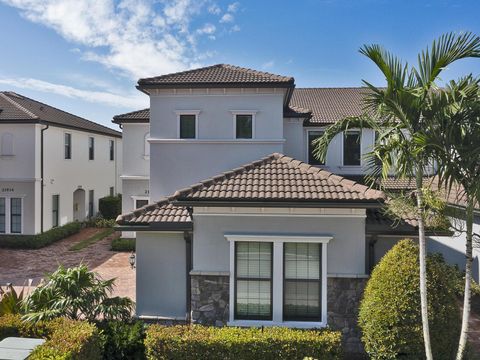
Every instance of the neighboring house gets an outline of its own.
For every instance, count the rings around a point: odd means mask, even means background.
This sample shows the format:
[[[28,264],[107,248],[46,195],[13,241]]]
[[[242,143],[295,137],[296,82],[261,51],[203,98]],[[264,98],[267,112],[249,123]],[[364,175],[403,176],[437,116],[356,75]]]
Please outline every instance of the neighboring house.
[[[107,195],[121,193],[121,184],[119,180],[121,169],[121,133],[106,127],[13,92],[0,92],[0,234],[36,234],[61,225],[77,220],[81,221],[98,213],[98,199]]]

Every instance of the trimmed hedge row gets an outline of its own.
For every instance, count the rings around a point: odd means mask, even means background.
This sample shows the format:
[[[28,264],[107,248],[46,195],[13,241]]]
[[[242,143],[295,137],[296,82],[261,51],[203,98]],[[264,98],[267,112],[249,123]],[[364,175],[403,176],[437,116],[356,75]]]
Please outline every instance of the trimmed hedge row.
[[[29,249],[36,249],[44,247],[80,231],[82,227],[82,223],[78,222],[72,222],[65,225],[51,229],[40,234],[32,235],[0,235],[0,248]]]
[[[41,322],[34,324],[22,322],[19,316],[13,315],[0,316],[0,340],[6,337],[13,336],[47,338],[46,342],[35,349],[28,359],[37,360],[45,359],[58,360],[74,359],[77,360],[98,360],[102,359],[103,347],[103,342],[101,334],[94,325],[85,321],[78,321],[60,318],[47,322]]]
[[[128,252],[135,251],[135,249],[136,239],[130,238],[117,238],[112,240],[111,246],[111,250],[113,251]]]
[[[147,359],[191,360],[198,359],[225,360],[248,360],[253,359],[272,360],[301,359],[308,357],[325,360],[338,359],[342,358],[341,333],[329,330],[299,330],[284,328],[241,328],[227,327],[219,328],[196,325],[190,326],[171,326],[151,325],[146,332],[145,344]]]

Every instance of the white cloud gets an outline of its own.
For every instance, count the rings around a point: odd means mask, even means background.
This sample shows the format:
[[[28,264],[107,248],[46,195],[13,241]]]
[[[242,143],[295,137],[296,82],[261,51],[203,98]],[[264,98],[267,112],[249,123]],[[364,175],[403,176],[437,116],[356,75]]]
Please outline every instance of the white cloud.
[[[215,4],[212,5],[208,7],[208,11],[210,14],[219,15],[221,12],[221,10],[219,6]]]
[[[148,103],[148,98],[136,91],[126,95],[122,95],[109,92],[101,91],[84,90],[65,85],[52,83],[41,80],[30,78],[18,78],[12,79],[4,78],[0,78],[0,84],[17,87],[18,88],[27,89],[51,93],[82,100],[93,103],[97,103],[122,108],[130,107],[133,108],[145,107]]]
[[[269,60],[271,61],[268,61],[262,64],[262,69],[271,69],[275,64],[274,60]]]
[[[203,32],[190,31],[192,20],[204,11],[208,0],[165,0],[161,2],[154,0],[121,0],[116,2],[112,0],[0,0],[0,1],[18,9],[25,18],[55,30],[60,36],[73,43],[80,51],[83,59],[100,63],[133,79],[184,70],[193,66],[201,55],[196,48],[195,43],[196,36],[213,36],[212,28],[203,28]],[[233,21],[233,16],[231,20],[227,15],[226,21]]]
[[[234,21],[234,17],[233,15],[229,13],[225,13],[222,17],[221,16],[220,23],[229,23]]]
[[[228,5],[227,10],[228,12],[235,13],[239,8],[240,4],[239,2],[235,2]]]
[[[203,27],[196,30],[197,33],[200,34],[207,34],[211,35],[211,34],[215,33],[216,29],[215,25],[214,25],[210,23],[206,23]]]

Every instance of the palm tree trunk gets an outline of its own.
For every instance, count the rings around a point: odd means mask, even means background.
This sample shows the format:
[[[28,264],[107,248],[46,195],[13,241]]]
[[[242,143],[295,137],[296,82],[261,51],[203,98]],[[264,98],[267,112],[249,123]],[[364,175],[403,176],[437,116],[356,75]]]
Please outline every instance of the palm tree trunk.
[[[472,259],[473,237],[473,209],[474,207],[472,199],[469,199],[466,211],[466,257],[465,282],[464,299],[462,323],[458,349],[456,359],[458,360],[462,360],[464,355],[469,327],[469,321],[471,306],[471,290],[472,268]]]
[[[417,210],[417,216],[419,231],[419,256],[420,278],[420,289],[421,309],[423,333],[426,359],[429,360],[433,360],[430,338],[428,315],[427,288],[426,281],[427,283],[426,266],[426,243],[424,221],[423,217],[424,213],[423,208],[424,204],[423,197],[423,168],[421,163],[419,163],[416,170]]]

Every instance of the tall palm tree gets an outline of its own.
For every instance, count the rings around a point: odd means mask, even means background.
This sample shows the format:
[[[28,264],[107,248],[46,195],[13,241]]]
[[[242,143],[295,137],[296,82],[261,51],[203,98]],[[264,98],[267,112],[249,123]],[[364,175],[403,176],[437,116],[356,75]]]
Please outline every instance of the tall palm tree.
[[[470,57],[480,57],[480,38],[470,33],[458,34],[448,33],[433,42],[432,46],[419,54],[417,67],[408,65],[378,45],[365,45],[360,49],[360,53],[371,59],[383,74],[387,83],[385,88],[377,87],[364,80],[364,84],[368,90],[365,95],[365,115],[360,117],[347,118],[329,127],[321,138],[316,141],[316,156],[321,160],[325,159],[328,145],[335,136],[350,128],[371,128],[378,132],[379,137],[369,157],[369,163],[373,170],[377,159],[381,161],[381,167],[372,172],[372,176],[387,177],[391,172],[400,177],[414,177],[416,181],[416,192],[417,210],[415,216],[418,222],[420,262],[420,288],[422,323],[426,357],[429,360],[433,359],[430,340],[428,317],[426,282],[426,249],[423,188],[424,169],[433,161],[431,155],[425,147],[420,145],[416,138],[424,134],[426,123],[427,109],[431,109],[430,95],[438,90],[437,82],[443,69],[458,60]]]
[[[442,111],[429,114],[428,118],[430,122],[428,128],[436,130],[427,132],[424,137],[418,139],[419,144],[424,146],[433,152],[438,160],[438,186],[452,196],[459,197],[465,206],[464,216],[465,220],[466,248],[465,283],[462,326],[457,355],[457,360],[461,360],[464,355],[467,339],[471,302],[471,283],[472,279],[473,223],[475,206],[480,204],[480,181],[477,176],[480,172],[480,80],[468,75],[457,82],[451,81],[443,90],[436,93],[431,97],[431,108],[442,108]]]

